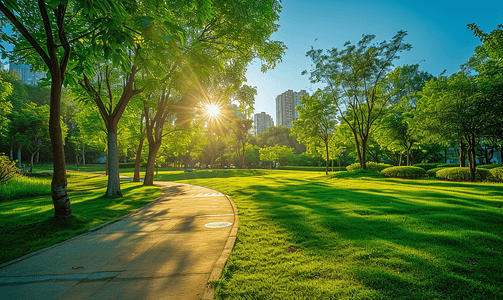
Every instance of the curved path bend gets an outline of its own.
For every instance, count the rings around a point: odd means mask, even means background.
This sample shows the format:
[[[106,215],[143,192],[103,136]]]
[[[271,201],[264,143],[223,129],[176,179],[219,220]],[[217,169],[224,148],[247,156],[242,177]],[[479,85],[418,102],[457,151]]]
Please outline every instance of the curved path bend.
[[[234,245],[238,228],[237,210],[232,200],[215,190],[196,186],[173,182],[154,182],[162,188],[162,194],[158,199],[112,223],[102,225],[74,238],[0,265],[0,298],[5,299],[157,299],[213,299],[213,291],[211,282],[218,279]]]

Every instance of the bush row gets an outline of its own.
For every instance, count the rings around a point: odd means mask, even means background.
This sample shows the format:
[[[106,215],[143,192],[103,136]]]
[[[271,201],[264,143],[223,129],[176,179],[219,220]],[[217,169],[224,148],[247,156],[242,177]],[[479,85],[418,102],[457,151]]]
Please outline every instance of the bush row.
[[[423,169],[426,171],[437,168],[446,168],[455,167],[459,167],[459,164],[454,164],[448,163],[450,164],[442,163],[420,163],[418,164],[414,164],[413,166],[422,168]]]
[[[367,162],[366,165],[368,171],[379,173],[383,170],[387,168],[392,167],[392,165],[388,164],[371,162]],[[358,164],[358,162],[351,165],[347,166],[347,170],[351,172],[357,170],[362,169],[359,162]]]
[[[480,165],[476,166],[476,168],[491,169],[502,167],[503,167],[503,164],[488,164],[484,165]]]
[[[383,175],[387,177],[400,178],[404,178],[413,179],[423,177],[426,175],[426,171],[422,168],[413,166],[398,166],[396,167],[390,167],[385,169],[380,173],[385,174]]]
[[[448,168],[440,170],[436,172],[436,178],[446,180],[455,180],[453,181],[459,180],[466,181],[470,180],[470,172],[468,167],[457,167],[455,168]],[[478,181],[494,180],[494,176],[492,174],[490,170],[480,168],[476,169],[475,176],[475,180]]]
[[[325,166],[321,167],[305,166],[282,166],[277,169],[283,170],[287,170],[306,171],[312,171],[325,172],[326,167]],[[335,171],[339,171],[339,167],[335,165],[334,165],[333,169],[335,173]],[[342,165],[340,169],[342,171],[346,171],[346,167],[342,167]],[[332,168],[330,164],[329,167],[329,172],[331,172]]]

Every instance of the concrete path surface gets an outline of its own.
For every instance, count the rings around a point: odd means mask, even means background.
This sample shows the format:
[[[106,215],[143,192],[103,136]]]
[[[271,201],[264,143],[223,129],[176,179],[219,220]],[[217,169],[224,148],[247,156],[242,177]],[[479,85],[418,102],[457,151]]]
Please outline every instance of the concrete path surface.
[[[226,196],[214,190],[185,184],[166,182],[154,182],[162,187],[163,194],[159,199],[113,223],[93,229],[86,233],[66,241],[6,263],[0,266],[0,299],[212,299],[213,291],[210,282],[218,279],[235,242],[238,226],[237,211],[233,202]]]

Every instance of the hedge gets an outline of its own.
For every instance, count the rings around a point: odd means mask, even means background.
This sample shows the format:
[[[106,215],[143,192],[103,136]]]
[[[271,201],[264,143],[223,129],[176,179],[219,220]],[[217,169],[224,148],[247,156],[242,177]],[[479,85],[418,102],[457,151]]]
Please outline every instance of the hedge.
[[[131,163],[119,163],[119,169],[132,168],[136,167],[135,166],[135,163],[133,162],[129,162]]]
[[[287,170],[306,171],[312,171],[325,172],[326,168],[325,166],[321,167],[307,166],[282,166],[277,169],[283,170]],[[338,165],[334,165],[333,170],[335,171],[333,172],[339,171],[339,169]],[[342,171],[346,171],[346,168],[341,166],[340,170]],[[332,168],[330,163],[328,170],[331,172]]]
[[[503,167],[499,167],[491,169],[490,170],[491,174],[494,178],[494,180],[499,181],[503,181]]]
[[[488,169],[492,169],[496,168],[503,167],[503,164],[487,164],[485,165],[480,165],[475,167],[479,168]]]
[[[366,165],[368,171],[379,173],[383,170],[387,168],[392,167],[392,165],[388,164],[371,162],[367,162]],[[361,169],[360,163],[357,162],[346,167],[348,171],[353,171]]]
[[[459,164],[449,163],[444,163],[442,164],[437,164],[437,167],[448,168],[459,167]]]
[[[436,174],[439,170],[446,169],[442,167],[436,167],[438,168],[434,168],[426,171],[427,176],[430,177],[436,177]]]
[[[412,166],[417,167],[423,168],[426,171],[428,171],[432,169],[437,168],[438,163],[419,163]]]
[[[397,167],[392,167],[385,169],[380,173],[384,174],[386,177],[403,178],[413,179],[417,178],[426,176],[426,171],[422,168],[414,166],[395,166]]]
[[[445,180],[460,181],[470,181],[470,171],[468,167],[457,167],[455,168],[446,168],[436,172],[436,178]],[[476,169],[475,177],[475,181],[479,181],[494,180],[494,178],[490,171],[482,168],[483,169]]]

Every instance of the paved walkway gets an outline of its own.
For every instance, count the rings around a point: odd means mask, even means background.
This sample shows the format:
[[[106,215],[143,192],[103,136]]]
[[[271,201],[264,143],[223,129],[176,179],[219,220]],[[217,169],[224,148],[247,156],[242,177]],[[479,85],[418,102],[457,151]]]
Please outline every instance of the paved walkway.
[[[66,241],[6,263],[0,266],[0,299],[212,299],[213,291],[210,282],[218,279],[235,242],[238,226],[237,210],[232,200],[215,190],[185,184],[166,182],[154,182],[162,188],[163,194],[159,199],[113,223],[93,229],[86,233]]]

